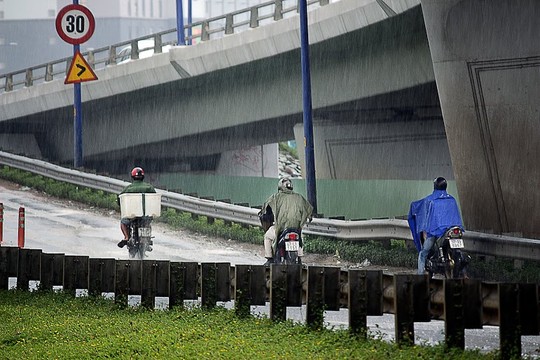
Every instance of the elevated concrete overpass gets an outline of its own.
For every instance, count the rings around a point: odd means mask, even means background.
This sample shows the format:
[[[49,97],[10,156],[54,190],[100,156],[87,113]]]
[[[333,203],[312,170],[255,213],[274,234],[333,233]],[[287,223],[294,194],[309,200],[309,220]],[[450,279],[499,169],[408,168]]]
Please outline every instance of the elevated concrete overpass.
[[[531,41],[539,28],[538,18],[539,4],[533,0],[443,0],[341,0],[309,11],[316,173],[319,179],[387,179],[426,180],[441,175],[456,180],[465,222],[469,229],[539,237],[540,227],[533,219],[540,209],[540,196],[531,191],[540,171],[540,166],[534,161],[540,154],[538,138],[538,76],[536,59],[540,54]],[[302,110],[298,18],[295,16],[189,47],[174,47],[169,52],[96,70],[99,80],[83,85],[84,166],[113,173],[125,171],[125,163],[143,163],[157,171],[215,171],[226,151],[296,138],[302,145]],[[17,136],[46,159],[66,164],[73,160],[72,90],[58,79],[0,95],[0,143],[4,147]],[[11,145],[18,153],[31,148]]]

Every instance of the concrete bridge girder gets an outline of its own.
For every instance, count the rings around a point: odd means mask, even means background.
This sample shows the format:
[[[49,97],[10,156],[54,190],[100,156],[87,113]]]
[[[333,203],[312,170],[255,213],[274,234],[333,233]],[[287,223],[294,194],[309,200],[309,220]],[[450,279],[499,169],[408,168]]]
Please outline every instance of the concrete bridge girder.
[[[540,28],[540,2],[533,0],[452,0],[446,1],[422,0],[422,6],[449,146],[463,213],[467,227],[475,230],[499,233],[516,233],[530,237],[540,237],[540,224],[537,220],[540,209],[540,195],[536,190],[540,173],[540,123],[539,119],[540,107],[538,100],[540,96],[540,51],[537,45]]]

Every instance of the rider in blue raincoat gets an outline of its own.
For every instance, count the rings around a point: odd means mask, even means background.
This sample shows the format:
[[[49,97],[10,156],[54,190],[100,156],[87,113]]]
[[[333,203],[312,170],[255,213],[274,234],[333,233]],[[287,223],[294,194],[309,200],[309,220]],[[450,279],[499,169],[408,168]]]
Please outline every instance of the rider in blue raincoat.
[[[424,273],[426,259],[431,248],[438,237],[442,236],[447,229],[452,226],[458,226],[463,229],[462,221],[457,203],[454,197],[446,192],[447,184],[446,178],[439,177],[434,180],[434,190],[432,194],[420,200],[415,201],[411,203],[408,217],[408,221],[416,248],[419,252],[418,263],[418,274]]]

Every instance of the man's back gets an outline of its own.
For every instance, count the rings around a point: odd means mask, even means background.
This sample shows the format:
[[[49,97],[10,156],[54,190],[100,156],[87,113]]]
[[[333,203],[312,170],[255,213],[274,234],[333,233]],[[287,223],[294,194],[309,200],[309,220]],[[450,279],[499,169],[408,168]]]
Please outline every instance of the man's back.
[[[312,207],[307,200],[303,198],[303,196],[292,191],[279,191],[270,198],[268,202],[274,213],[276,230],[279,233],[287,228],[301,228],[306,223],[308,218],[312,216]]]
[[[134,180],[132,183],[122,190],[121,194],[126,193],[154,193],[156,192],[153,186],[152,185],[141,180]]]

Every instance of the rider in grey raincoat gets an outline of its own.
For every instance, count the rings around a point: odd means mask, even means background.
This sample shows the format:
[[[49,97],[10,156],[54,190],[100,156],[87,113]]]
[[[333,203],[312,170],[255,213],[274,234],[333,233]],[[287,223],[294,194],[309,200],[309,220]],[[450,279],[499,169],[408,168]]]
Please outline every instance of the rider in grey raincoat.
[[[267,213],[269,207],[274,217],[274,225],[270,226],[266,232],[264,237],[265,255],[267,259],[267,265],[273,262],[273,254],[272,247],[274,247],[277,239],[283,230],[290,228],[300,229],[309,221],[311,221],[313,208],[311,204],[301,195],[294,192],[292,183],[289,178],[281,178],[278,183],[278,192],[270,196],[264,204],[260,214]],[[298,256],[304,255],[301,247]]]

